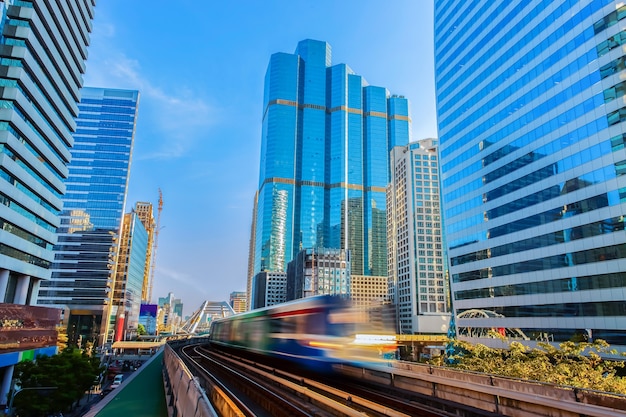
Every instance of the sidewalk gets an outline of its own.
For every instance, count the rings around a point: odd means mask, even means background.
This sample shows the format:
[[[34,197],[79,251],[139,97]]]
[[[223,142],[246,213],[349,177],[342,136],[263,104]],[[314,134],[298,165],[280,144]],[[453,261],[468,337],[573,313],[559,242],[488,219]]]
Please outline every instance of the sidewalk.
[[[69,417],[118,417],[122,415],[137,417],[168,417],[162,370],[163,348],[153,357],[134,372],[117,388],[101,399],[98,394],[96,400],[81,408],[81,414],[73,414]]]

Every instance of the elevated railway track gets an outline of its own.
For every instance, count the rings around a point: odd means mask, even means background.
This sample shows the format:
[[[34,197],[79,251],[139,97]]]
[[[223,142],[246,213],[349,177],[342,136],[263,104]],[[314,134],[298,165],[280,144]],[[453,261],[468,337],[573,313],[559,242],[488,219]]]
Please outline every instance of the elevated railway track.
[[[391,362],[386,366],[361,367],[338,365],[332,378],[314,377],[291,368],[284,370],[272,363],[263,363],[245,353],[238,357],[209,349],[204,345],[194,345],[178,351],[220,415],[263,416],[334,416],[338,415],[359,416],[453,416],[461,417],[496,416],[531,417],[536,416],[567,417],[595,416],[602,417],[626,416],[626,396],[542,384],[398,361]]]

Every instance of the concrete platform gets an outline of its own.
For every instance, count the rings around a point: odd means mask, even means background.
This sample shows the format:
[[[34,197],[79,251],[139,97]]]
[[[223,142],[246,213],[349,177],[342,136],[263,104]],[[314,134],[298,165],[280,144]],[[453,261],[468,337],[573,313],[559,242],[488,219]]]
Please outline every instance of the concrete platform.
[[[93,406],[84,416],[89,417],[117,417],[121,416],[146,417],[168,417],[162,373],[163,348],[124,381],[120,387],[114,390]]]

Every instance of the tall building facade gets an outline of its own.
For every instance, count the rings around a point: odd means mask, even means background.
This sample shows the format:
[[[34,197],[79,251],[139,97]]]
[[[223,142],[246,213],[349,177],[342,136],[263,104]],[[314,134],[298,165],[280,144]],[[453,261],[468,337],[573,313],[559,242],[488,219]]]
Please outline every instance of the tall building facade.
[[[390,298],[396,308],[398,332],[402,334],[432,333],[447,333],[450,317],[449,313],[448,288],[446,282],[446,263],[441,214],[439,168],[437,146],[437,139],[425,139],[405,146],[395,147],[391,153],[392,178],[388,190],[388,204],[389,290]]]
[[[237,291],[235,292],[231,292],[229,302],[235,313],[240,313],[244,312],[248,310],[247,297],[247,292],[242,292]]]
[[[446,236],[449,248],[451,284],[459,336],[480,339],[487,344],[490,329],[528,342],[603,339],[621,350],[626,346],[626,233],[623,228],[626,209],[626,116],[624,80],[626,7],[622,2],[606,0],[560,1],[507,1],[473,2],[446,0],[435,2],[435,48],[436,90]]]
[[[129,340],[136,336],[139,321],[145,270],[146,270],[149,236],[138,214],[133,211],[124,215],[121,231],[118,239],[119,247],[112,287],[111,306],[109,312],[109,324],[106,342]]]
[[[63,209],[60,213],[60,224],[57,229],[58,241],[54,248],[55,252],[51,280],[42,283],[39,295],[39,304],[61,308],[65,311],[64,321],[68,327],[68,341],[72,343],[92,341],[98,344],[103,343],[107,325],[107,311],[110,307],[112,272],[115,268],[119,242],[118,238],[125,206],[134,136],[139,93],[135,91],[84,87],[82,91],[77,124],[66,183],[66,194],[62,197]]]
[[[351,296],[350,261],[349,251],[339,249],[317,248],[310,248],[301,250],[288,264],[287,271],[287,301],[319,295],[337,295],[347,297]]]
[[[387,276],[386,256],[385,191],[389,176],[389,151],[394,146],[408,144],[410,127],[408,101],[400,96],[391,96],[385,88],[370,85],[345,64],[331,65],[331,47],[327,42],[305,39],[299,43],[294,54],[278,53],[272,54],[265,78],[259,187],[256,202],[252,249],[254,253],[254,274],[264,271],[285,271],[288,263],[300,250],[310,248],[328,248],[350,250],[352,274],[367,276]]]
[[[58,317],[58,311],[29,305],[36,304],[39,284],[50,278],[50,267],[54,259],[53,248],[57,241],[56,234],[68,170],[72,133],[77,128],[74,118],[78,113],[78,104],[95,4],[94,0],[77,2],[25,1],[4,0],[0,4],[0,95],[0,223],[0,301],[11,307],[16,320],[38,317],[43,325],[46,315],[50,331],[55,331],[53,315]],[[41,330],[31,329],[25,324],[24,331],[15,341],[22,347],[0,349],[0,403],[5,405],[13,374],[13,365],[23,359],[56,352],[56,339],[43,337]],[[14,340],[5,340],[4,346],[13,345]]]
[[[255,309],[272,306],[283,303],[287,301],[287,272],[277,271],[262,271],[254,277],[252,285],[252,304],[251,309]]]
[[[156,222],[154,216],[153,205],[149,202],[137,202],[135,205],[134,211],[141,221],[147,233],[148,237],[145,267],[142,288],[141,299],[144,304],[147,304],[151,302],[151,287],[153,283],[151,282],[152,276],[153,251],[156,229]]]

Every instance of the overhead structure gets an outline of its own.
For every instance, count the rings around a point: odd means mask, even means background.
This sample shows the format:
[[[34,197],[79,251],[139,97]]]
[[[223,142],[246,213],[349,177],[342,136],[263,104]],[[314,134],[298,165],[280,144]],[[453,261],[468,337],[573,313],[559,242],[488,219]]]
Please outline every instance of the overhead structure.
[[[163,199],[161,190],[159,187],[159,194],[158,209],[157,220],[154,235],[155,235],[154,239],[152,255],[151,271],[150,274],[148,288],[148,299],[151,304],[152,302],[152,293],[155,273],[156,261],[156,257],[158,245],[158,239],[160,228],[160,224],[161,214],[163,206]]]
[[[495,332],[504,337],[514,339],[531,340],[520,328],[508,328],[500,327],[496,328],[484,327],[479,327],[475,328],[458,326],[458,335],[462,336],[478,338],[484,338],[493,337],[491,333]],[[505,316],[490,310],[478,309],[469,309],[458,315],[458,319],[493,318],[504,318]]]
[[[210,326],[212,321],[218,319],[233,316],[235,312],[228,302],[223,301],[219,302],[205,301],[200,308],[191,315],[188,320],[183,323],[181,331],[190,334],[204,334],[209,332]]]

